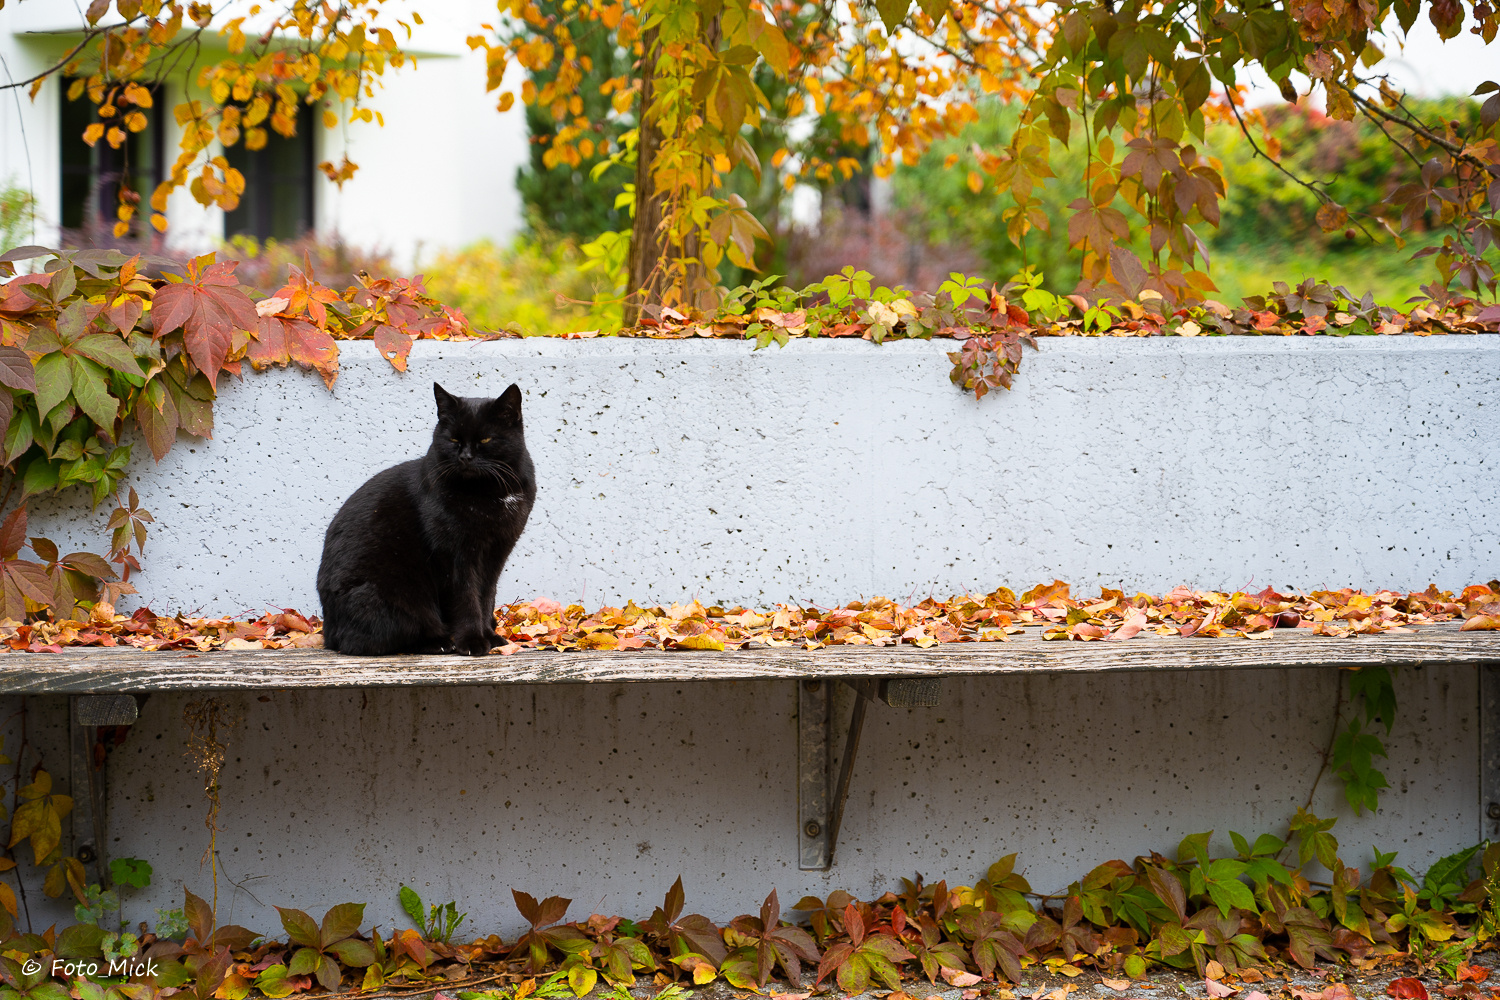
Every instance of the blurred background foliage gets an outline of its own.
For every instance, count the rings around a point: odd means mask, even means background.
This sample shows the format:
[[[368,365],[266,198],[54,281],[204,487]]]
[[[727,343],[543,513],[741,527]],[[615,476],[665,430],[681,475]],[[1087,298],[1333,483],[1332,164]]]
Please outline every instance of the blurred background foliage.
[[[951,270],[1002,282],[1028,264],[1041,268],[1051,291],[1070,292],[1079,279],[1077,255],[1066,247],[1065,206],[1083,193],[1087,152],[1079,141],[1053,158],[1058,175],[1044,189],[1054,231],[1032,233],[1021,248],[1008,241],[1001,215],[1010,201],[970,189],[971,148],[1003,145],[1019,115],[1019,109],[994,101],[960,137],[936,145],[919,163],[900,166],[885,186],[859,171],[847,177],[836,167],[794,193],[780,186],[768,160],[760,183],[746,167],[731,174],[731,184],[778,237],[774,254],[765,256],[762,269],[800,287],[852,264],[871,272],[877,283],[934,289]],[[1237,306],[1243,296],[1267,293],[1273,282],[1320,278],[1396,307],[1417,293],[1431,273],[1410,261],[1412,252],[1441,241],[1441,232],[1419,227],[1402,248],[1367,214],[1400,184],[1416,179],[1419,169],[1367,122],[1338,122],[1311,108],[1285,105],[1265,111],[1263,125],[1250,125],[1256,145],[1279,144],[1281,164],[1294,174],[1319,178],[1333,198],[1351,209],[1351,228],[1325,235],[1314,222],[1318,198],[1253,149],[1251,142],[1233,123],[1211,126],[1205,152],[1221,161],[1230,187],[1220,228],[1205,233],[1219,300]],[[608,315],[554,302],[556,290],[573,300],[588,299],[591,285],[579,249],[602,233],[627,227],[630,220],[612,205],[622,179],[618,174],[590,180],[598,156],[575,165],[542,163],[541,144],[518,180],[532,226],[508,250],[484,244],[422,262],[430,283],[484,325],[518,324],[523,331],[541,333],[582,325],[609,329]],[[1417,114],[1461,120],[1478,116],[1478,102],[1465,97],[1412,103]],[[867,153],[831,134],[817,136],[826,163],[867,162]],[[781,132],[767,128],[756,139],[768,151],[782,144]],[[725,283],[731,286],[754,276],[726,266]],[[534,135],[545,136],[552,120],[544,114],[533,123]],[[763,80],[775,103],[776,80]],[[600,289],[603,273],[595,270],[592,288]]]
[[[938,144],[916,164],[899,166],[889,182],[871,184],[867,151],[816,122],[811,145],[827,168],[793,192],[781,184],[769,156],[785,142],[784,127],[767,127],[753,138],[764,167],[760,180],[745,166],[730,174],[730,183],[777,237],[774,253],[762,255],[763,270],[798,288],[851,264],[871,272],[876,283],[932,290],[953,270],[1002,282],[1028,264],[1040,267],[1052,292],[1071,292],[1079,277],[1077,256],[1066,247],[1065,206],[1083,193],[1087,153],[1079,141],[1053,158],[1057,173],[1044,190],[1053,232],[1033,232],[1019,248],[1008,241],[1001,215],[1010,202],[969,188],[973,148],[1002,146],[1017,121],[1019,109],[993,101],[960,137]],[[1402,248],[1365,213],[1385,199],[1397,185],[1416,179],[1419,169],[1367,122],[1338,122],[1306,107],[1283,105],[1264,112],[1264,128],[1250,127],[1257,144],[1279,143],[1282,164],[1295,174],[1320,178],[1333,198],[1351,209],[1351,228],[1325,235],[1313,221],[1318,199],[1255,150],[1234,123],[1210,126],[1206,153],[1222,161],[1229,188],[1220,228],[1205,233],[1219,300],[1236,306],[1244,295],[1265,294],[1273,281],[1326,280],[1360,294],[1371,290],[1380,304],[1400,306],[1430,279],[1430,269],[1410,262],[1413,251],[1441,241],[1441,232],[1419,227]],[[631,165],[617,162],[595,178],[603,153],[573,164],[544,162],[552,118],[529,106],[534,155],[516,179],[530,224],[508,247],[488,242],[426,255],[418,263],[432,295],[456,306],[482,327],[542,335],[618,328],[621,310],[608,274],[584,248],[602,234],[629,228],[628,209],[614,204]],[[290,241],[236,239],[225,247],[243,282],[268,295],[284,284],[290,267],[311,264],[318,279],[337,288],[352,283],[357,272],[392,273],[389,253],[310,236]],[[0,191],[0,230],[7,245],[28,242],[33,205],[26,191],[12,183]],[[1413,103],[1423,117],[1464,120],[1478,115],[1478,101],[1462,97]],[[610,59],[620,58],[599,40],[595,57],[599,78],[614,72]],[[618,150],[619,135],[634,124],[624,116],[601,139],[601,149]],[[784,85],[767,71],[761,83],[774,105],[785,100]],[[729,287],[756,276],[725,263],[724,278]],[[609,101],[586,82],[581,90],[586,100]]]

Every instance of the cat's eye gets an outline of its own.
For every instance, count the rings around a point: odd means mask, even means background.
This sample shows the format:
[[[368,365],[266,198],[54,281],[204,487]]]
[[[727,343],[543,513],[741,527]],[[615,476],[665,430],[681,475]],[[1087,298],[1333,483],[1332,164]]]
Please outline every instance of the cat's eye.
[[[480,443],[488,443],[493,439],[486,437],[488,438],[481,439]]]

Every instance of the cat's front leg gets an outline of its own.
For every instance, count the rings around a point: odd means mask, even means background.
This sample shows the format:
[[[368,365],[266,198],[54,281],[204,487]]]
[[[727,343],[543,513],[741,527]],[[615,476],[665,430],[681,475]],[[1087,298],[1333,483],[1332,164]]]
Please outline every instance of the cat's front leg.
[[[452,623],[452,642],[455,652],[462,655],[479,656],[487,655],[496,642],[493,611],[482,608],[483,585],[473,572],[459,573],[450,597],[447,620]]]

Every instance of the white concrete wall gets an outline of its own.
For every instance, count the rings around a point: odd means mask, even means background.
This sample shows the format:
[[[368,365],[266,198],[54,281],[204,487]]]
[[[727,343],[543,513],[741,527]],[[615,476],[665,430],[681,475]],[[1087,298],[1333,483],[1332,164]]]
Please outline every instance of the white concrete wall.
[[[469,932],[521,931],[509,889],[570,896],[575,919],[595,911],[644,918],[681,874],[690,910],[724,920],[756,909],[773,885],[787,909],[803,895],[844,888],[870,899],[914,874],[970,885],[999,856],[1018,850],[1021,869],[1038,891],[1058,892],[1102,861],[1174,849],[1184,835],[1213,829],[1215,850],[1232,854],[1228,832],[1287,834],[1286,821],[1307,799],[1331,730],[1336,670],[1308,669],[1160,675],[1056,676],[952,679],[936,709],[872,709],[866,723],[835,865],[827,874],[797,870],[794,682],[536,686],[229,695],[226,701],[244,720],[227,734],[219,838],[221,919],[277,932],[275,905],[296,906],[318,915],[335,902],[367,902],[370,923],[405,927],[395,900],[402,881],[436,903],[454,899],[470,914]],[[1382,768],[1392,784],[1377,815],[1354,816],[1335,781],[1325,778],[1312,804],[1316,814],[1335,817],[1344,860],[1367,870],[1373,846],[1415,871],[1479,839],[1477,695],[1474,670],[1408,667],[1395,672],[1399,713]],[[128,920],[152,919],[152,908],[180,905],[182,886],[210,895],[203,785],[184,755],[183,694],[156,694],[110,761],[111,856],[145,858],[156,868],[154,887],[125,901]],[[31,699],[30,741],[56,747],[44,723],[65,713],[63,699]],[[66,762],[54,748],[48,765],[65,776]],[[0,705],[14,733],[13,705]],[[849,717],[845,692],[837,718]]]
[[[1500,539],[1492,517],[1500,486],[1500,336],[1414,338],[1056,339],[1027,354],[1015,389],[976,402],[948,383],[947,342],[864,343],[805,341],[755,352],[742,342],[532,339],[481,344],[418,343],[407,375],[396,374],[367,343],[345,344],[336,390],[300,370],[281,370],[223,384],[212,442],[182,441],[158,467],[139,445],[131,479],[156,517],[138,586],[156,610],[317,609],[314,579],[323,530],[340,503],[373,472],[426,450],[433,422],[432,380],[455,392],[491,395],[519,382],[539,485],[537,507],[499,586],[502,601],[544,595],[591,604],[706,599],[756,604],[795,599],[825,603],[878,594],[900,599],[1064,579],[1082,590],[1341,586],[1454,589],[1500,575]],[[100,545],[105,516],[76,496],[33,503],[33,528],[75,546]]]
[[[471,51],[463,39],[496,17],[493,1],[446,0],[440,5],[418,4],[426,24],[414,26],[410,41],[394,25],[414,4],[392,4],[383,14],[410,52],[416,53],[416,64],[388,70],[367,106],[384,114],[385,125],[342,122],[335,131],[316,125],[315,157],[338,163],[346,153],[361,169],[341,190],[318,172],[314,196],[315,228],[324,236],[340,235],[359,246],[390,251],[401,270],[415,268],[422,253],[461,246],[484,237],[505,243],[523,226],[522,207],[514,183],[516,170],[528,161],[528,135],[520,106],[504,114],[496,111],[497,94],[485,94],[485,53]],[[13,183],[32,191],[39,204],[36,242],[56,246],[61,209],[58,155],[60,84],[52,79],[32,101],[23,90],[0,93],[0,184]],[[49,67],[75,43],[81,8],[67,0],[30,0],[0,9],[0,80],[23,80]],[[170,199],[168,242],[174,247],[196,251],[216,247],[223,236],[223,213],[198,204],[184,187]],[[168,167],[179,153],[180,130],[169,114],[190,82],[180,75],[166,85],[164,153]],[[516,69],[512,87],[518,88],[521,77]]]
[[[1497,492],[1500,337],[1356,339],[1060,340],[1028,353],[1016,390],[975,403],[947,383],[943,343],[805,343],[758,352],[726,342],[548,341],[418,345],[408,376],[396,375],[364,345],[348,345],[336,392],[298,371],[255,376],[225,388],[213,443],[182,443],[158,469],[139,462],[136,481],[157,518],[140,583],[156,607],[232,611],[288,604],[310,610],[320,533],[340,500],[370,472],[426,446],[434,377],[454,391],[493,393],[519,381],[541,484],[535,518],[501,584],[502,597],[668,600],[700,596],[758,603],[792,597],[827,602],[875,592],[902,597],[1064,577],[1083,588],[1258,585],[1459,586],[1500,572],[1492,514]],[[967,883],[1011,850],[1036,888],[1056,892],[1100,861],[1173,848],[1187,832],[1286,833],[1285,821],[1308,796],[1332,727],[1336,671],[1299,669],[1181,674],[950,679],[940,708],[871,711],[835,868],[827,875],[796,870],[794,686],[789,682],[542,686],[228,695],[243,723],[229,733],[220,839],[222,918],[274,930],[274,904],[311,910],[364,900],[370,921],[392,927],[403,880],[434,902],[456,899],[479,931],[518,931],[508,889],[572,896],[576,918],[597,911],[644,917],[680,873],[691,908],[722,919],[753,910],[773,885],[784,903],[840,887],[873,896],[913,873]],[[1378,815],[1355,816],[1332,779],[1319,786],[1313,811],[1338,817],[1344,860],[1364,867],[1376,846],[1416,871],[1479,838],[1477,679],[1473,669],[1403,667],[1396,672],[1399,712],[1383,768],[1392,786]],[[111,854],[151,860],[157,884],[125,907],[132,921],[209,887],[202,785],[183,755],[183,695],[154,695],[111,764]],[[29,735],[58,773],[62,699],[35,698]],[[59,504],[33,521],[38,531],[93,542],[102,517]]]

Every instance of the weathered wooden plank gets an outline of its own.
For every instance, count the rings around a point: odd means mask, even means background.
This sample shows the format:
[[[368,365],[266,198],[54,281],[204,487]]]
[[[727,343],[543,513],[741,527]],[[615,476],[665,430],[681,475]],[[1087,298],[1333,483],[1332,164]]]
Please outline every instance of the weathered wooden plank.
[[[1500,665],[1500,632],[1460,632],[1458,623],[1445,623],[1410,632],[1340,639],[1311,636],[1303,630],[1282,630],[1263,640],[1140,637],[1124,642],[1045,642],[1037,629],[1003,643],[948,644],[932,647],[833,647],[814,651],[783,649],[728,651],[526,652],[478,659],[456,656],[352,657],[316,650],[219,651],[210,653],[143,652],[130,648],[68,650],[62,654],[0,653],[0,693],[97,693],[198,690],[374,687],[774,679],[799,678],[957,676],[1020,673],[1084,673],[1126,671],[1234,669],[1310,666],[1352,667],[1401,664]]]

